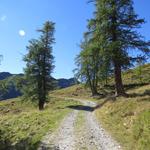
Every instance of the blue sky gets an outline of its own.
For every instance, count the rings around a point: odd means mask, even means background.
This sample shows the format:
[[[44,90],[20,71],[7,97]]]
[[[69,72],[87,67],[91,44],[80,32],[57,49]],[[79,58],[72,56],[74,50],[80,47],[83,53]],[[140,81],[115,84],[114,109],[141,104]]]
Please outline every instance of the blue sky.
[[[91,19],[94,8],[92,4],[87,4],[87,0],[11,0],[0,0],[0,52],[4,57],[0,67],[0,72],[7,71],[13,73],[19,73],[23,72],[24,62],[22,61],[23,55],[27,53],[26,48],[30,39],[35,38],[39,36],[35,29],[41,28],[45,21],[50,20],[56,23],[56,31],[55,36],[56,40],[56,44],[54,45],[53,54],[55,57],[55,69],[53,75],[56,78],[69,78],[73,76],[72,70],[75,68],[74,62],[75,56],[80,52],[79,44],[82,39],[83,33],[86,31],[87,19]],[[146,23],[140,31],[146,38],[146,39],[150,39],[150,17],[149,12],[150,0],[134,0],[135,8],[136,12],[147,21]]]

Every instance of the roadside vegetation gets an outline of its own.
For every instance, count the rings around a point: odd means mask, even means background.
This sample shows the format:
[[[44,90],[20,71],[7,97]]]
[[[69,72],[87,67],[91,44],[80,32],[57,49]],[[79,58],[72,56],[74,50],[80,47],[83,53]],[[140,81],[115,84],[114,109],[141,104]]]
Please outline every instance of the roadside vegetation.
[[[103,98],[99,104],[99,108],[95,110],[96,115],[101,124],[110,132],[113,137],[115,137],[118,142],[123,146],[125,150],[134,150],[132,149],[139,150],[149,150],[150,144],[150,114],[150,85],[146,85],[146,86],[137,87],[127,91],[127,93],[134,93],[133,97],[127,98],[119,97],[121,98],[116,98],[115,100],[110,98],[105,104],[102,102],[106,100],[104,99]],[[103,103],[102,105],[100,104]]]
[[[91,93],[87,94],[88,92],[83,91],[83,85],[74,86],[72,87],[61,90],[56,91],[52,93],[53,97],[55,95],[65,97],[70,97],[78,98],[84,100],[93,100],[97,102],[98,106],[95,110],[95,114],[98,120],[103,126],[121,145],[125,150],[149,150],[150,144],[150,111],[150,84],[145,85],[141,85],[137,84],[138,85],[127,86],[131,88],[125,91],[131,96],[129,98],[121,97],[115,97],[110,95],[103,98],[91,98]],[[107,92],[110,91],[109,88],[106,88]],[[74,94],[72,93],[76,93],[76,97]],[[71,95],[73,94],[74,96]]]
[[[13,149],[11,148],[16,149],[18,150],[26,148],[27,149],[31,149],[36,150],[41,140],[46,134],[48,132],[54,132],[56,128],[58,128],[59,125],[62,120],[71,110],[72,109],[67,108],[67,106],[80,104],[77,102],[70,100],[64,101],[66,100],[54,99],[54,98],[50,101],[46,103],[45,110],[43,111],[38,111],[37,106],[30,102],[22,102],[19,97],[18,99],[14,99],[6,101],[1,101],[0,104],[0,150]]]

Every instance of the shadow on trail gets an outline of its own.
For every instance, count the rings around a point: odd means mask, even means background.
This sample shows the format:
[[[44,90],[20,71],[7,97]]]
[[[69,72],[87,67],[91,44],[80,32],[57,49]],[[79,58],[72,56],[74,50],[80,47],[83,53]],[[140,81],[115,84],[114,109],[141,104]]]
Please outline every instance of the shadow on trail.
[[[94,107],[90,106],[82,105],[71,105],[66,107],[71,109],[78,110],[91,112],[96,111],[94,110],[101,108],[104,104],[105,106],[105,102],[106,104],[109,100],[110,99],[106,99],[106,100],[99,104]]]
[[[17,143],[11,143],[13,142],[9,139],[5,139],[4,132],[3,134],[0,130],[1,135],[0,133],[0,150],[23,150],[36,149],[36,148],[38,144],[39,143],[35,143],[35,145],[32,145],[31,143],[32,139],[29,137],[26,138],[18,141]]]
[[[94,111],[94,109],[95,107],[86,106],[82,105],[71,105],[66,107],[72,109],[76,110],[89,111],[90,112]]]

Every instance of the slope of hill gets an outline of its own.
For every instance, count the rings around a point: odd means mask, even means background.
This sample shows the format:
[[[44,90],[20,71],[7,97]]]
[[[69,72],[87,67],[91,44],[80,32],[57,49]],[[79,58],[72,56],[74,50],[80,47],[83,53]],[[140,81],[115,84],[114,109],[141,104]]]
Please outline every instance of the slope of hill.
[[[0,80],[6,79],[7,78],[13,75],[8,72],[1,72],[0,75]]]
[[[150,127],[149,129],[150,121],[150,68],[150,64],[142,66],[142,83],[137,74],[137,68],[130,70],[123,73],[123,80],[126,86],[125,87],[126,91],[129,95],[129,98],[120,97],[116,98],[112,95],[114,91],[113,82],[111,78],[110,80],[111,86],[101,87],[99,90],[99,92],[104,94],[104,96],[95,98],[91,97],[90,89],[85,89],[83,85],[77,85],[67,88],[51,92],[50,96],[57,97],[57,96],[64,97],[72,97],[85,100],[93,100],[99,103],[95,110],[95,113],[98,120],[102,124],[104,128],[108,130],[111,135],[123,146],[125,150],[134,150],[132,149],[141,150],[149,150],[150,144]]]
[[[149,129],[150,121],[150,84],[148,85],[133,88],[127,91],[128,93],[132,95],[132,96],[128,98],[124,98],[122,97],[114,99],[114,98],[101,99],[101,102],[99,102],[99,106],[95,111],[96,115],[98,119],[103,125],[119,143],[121,143],[125,150],[133,150],[131,149],[140,150],[148,150],[150,146],[150,127]]]
[[[57,79],[58,87],[60,88],[64,88],[69,87],[76,84],[77,82],[78,81],[74,78],[67,79],[61,78],[62,79]]]
[[[137,87],[137,88],[143,85],[145,85],[150,84],[150,64],[147,64],[142,66],[142,70],[141,77],[142,75],[142,80],[141,82],[139,75],[138,77],[137,70],[139,68],[130,69],[127,71],[123,72],[122,76],[123,80],[123,82],[125,85],[125,89],[128,90],[133,88],[133,89]],[[51,94],[52,95],[56,96],[59,95],[66,97],[70,97],[87,98],[93,99],[93,97],[91,97],[91,93],[89,88],[84,88],[86,87],[82,84],[79,84],[66,88],[58,90],[52,91]],[[104,96],[109,94],[109,95],[114,93],[114,79],[110,78],[109,79],[109,85],[104,87],[103,85],[99,87],[99,92],[103,94],[104,94]]]
[[[129,69],[128,71],[124,72],[122,76],[123,76],[123,80],[124,84],[139,84],[146,83],[150,83],[150,64],[146,64],[140,67],[137,67],[133,69]]]
[[[112,137],[121,144],[122,147],[126,150],[149,150],[150,144],[150,127],[149,129],[150,121],[150,85],[149,80],[150,76],[148,76],[150,70],[146,68],[149,68],[149,65],[144,66],[145,70],[143,77],[144,81],[145,79],[145,84],[140,84],[140,80],[135,80],[131,85],[127,84],[126,88],[126,92],[131,96],[127,98],[121,97],[116,98],[111,95],[113,92],[113,86],[104,87],[99,89],[100,92],[107,93],[102,97],[91,97],[90,89],[85,89],[83,85],[79,84],[66,88],[54,91],[49,94],[53,97],[51,101],[46,104],[46,108],[43,112],[38,111],[36,107],[32,104],[26,102],[22,103],[19,98],[13,100],[0,102],[0,140],[1,150],[10,149],[24,149],[25,147],[28,149],[37,149],[40,142],[44,135],[48,132],[53,133],[59,125],[63,118],[73,109],[77,110],[81,110],[75,126],[77,126],[77,130],[80,130],[84,122],[82,114],[84,112],[88,114],[93,111],[100,125],[102,123],[102,127],[107,130]],[[81,103],[69,99],[73,99],[74,98],[80,101],[89,100],[94,100],[99,104],[95,107],[90,107],[87,105],[81,105]],[[130,70],[124,74],[124,82],[129,83],[130,78],[129,75],[133,76],[135,70]],[[70,98],[65,100],[64,96]],[[87,103],[92,104],[92,102],[87,101]]]
[[[11,98],[15,98],[22,95],[21,94],[21,93],[18,87],[17,88],[17,83],[23,76],[23,74],[13,75],[15,74],[5,73],[0,73],[1,78],[2,76],[4,77],[3,80],[0,80],[0,100],[10,99]],[[8,75],[10,76],[7,76]]]
[[[23,76],[23,74],[13,74],[6,72],[1,72],[0,75],[0,100],[10,99],[11,98],[15,98],[22,95],[21,92],[17,86],[17,83],[19,79],[20,81]],[[53,79],[56,84],[57,89],[60,88],[65,88],[76,84],[77,82],[75,78],[65,79],[54,79],[53,77]]]

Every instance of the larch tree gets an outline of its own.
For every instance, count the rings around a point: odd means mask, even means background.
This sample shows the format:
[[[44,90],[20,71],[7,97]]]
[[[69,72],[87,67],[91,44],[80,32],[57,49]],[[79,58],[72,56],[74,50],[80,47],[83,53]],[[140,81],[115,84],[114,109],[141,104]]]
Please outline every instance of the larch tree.
[[[101,93],[98,93],[98,83],[99,85],[101,78],[102,80],[102,72],[101,68],[103,68],[103,59],[99,52],[99,49],[96,42],[90,40],[92,39],[88,37],[90,36],[86,34],[85,35],[84,41],[81,44],[81,50],[80,54],[76,57],[76,61],[77,69],[75,69],[75,74],[77,78],[81,81],[86,84],[86,86],[90,88],[92,93],[92,96],[98,95]]]
[[[98,68],[97,63],[95,57],[97,57],[97,55],[93,55],[91,52],[91,48],[90,50],[89,47],[84,43],[83,42],[81,47],[83,48],[83,49],[80,54],[76,57],[76,64],[78,68],[77,70],[76,68],[76,77],[82,81],[82,82],[86,84],[86,86],[90,88],[93,96],[98,94],[97,88],[98,80]]]
[[[55,40],[54,37],[54,32],[55,30],[54,25],[56,25],[52,22],[49,22],[49,21],[45,23],[43,28],[37,31],[41,33],[41,34],[40,38],[37,40],[31,40],[29,45],[27,48],[29,52],[28,53],[24,58],[24,60],[26,63],[25,74],[27,82],[25,87],[24,88],[24,97],[33,100],[38,100],[39,104],[39,110],[43,110],[44,106],[44,104],[46,101],[48,95],[48,91],[52,89],[52,85],[53,81],[51,75],[52,72],[54,67],[53,62],[54,64],[54,58],[52,54],[52,46]]]
[[[150,53],[150,42],[146,42],[142,36],[138,33],[137,29],[141,27],[141,25],[145,22],[144,19],[139,19],[138,15],[135,12],[133,6],[133,1],[131,0],[92,0],[95,2],[96,10],[94,18],[90,20],[90,28],[93,29],[92,34],[94,35],[93,38],[95,38],[103,48],[103,55],[109,55],[110,60],[113,65],[114,71],[115,80],[116,96],[126,96],[126,95],[123,84],[122,79],[121,73],[123,68],[132,64],[132,60],[136,60],[137,57],[131,55],[131,51],[133,51],[138,56],[139,53],[144,56],[149,55]]]

